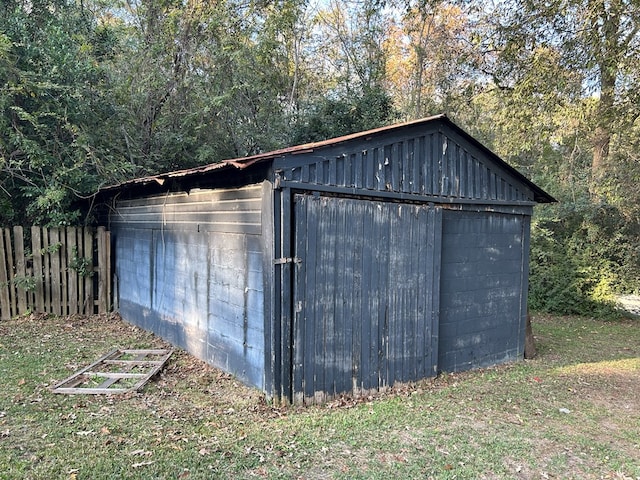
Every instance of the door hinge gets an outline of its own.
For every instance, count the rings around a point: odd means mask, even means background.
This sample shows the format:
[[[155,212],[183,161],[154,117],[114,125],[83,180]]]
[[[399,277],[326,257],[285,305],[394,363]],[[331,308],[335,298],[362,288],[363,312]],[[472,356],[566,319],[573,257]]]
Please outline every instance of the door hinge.
[[[278,258],[273,261],[275,265],[280,265],[287,264],[291,263],[298,264],[302,263],[302,259],[298,257],[281,257],[283,258]]]

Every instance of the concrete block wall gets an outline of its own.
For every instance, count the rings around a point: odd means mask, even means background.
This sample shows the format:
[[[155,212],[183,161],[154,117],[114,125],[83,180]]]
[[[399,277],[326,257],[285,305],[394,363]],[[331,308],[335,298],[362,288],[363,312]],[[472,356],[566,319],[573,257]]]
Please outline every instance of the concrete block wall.
[[[263,238],[260,227],[260,211],[252,215],[258,219],[245,229],[239,221],[234,223],[232,213],[226,214],[228,229],[218,223],[215,229],[202,230],[197,222],[163,223],[160,210],[145,209],[145,198],[137,202],[128,201],[126,208],[130,212],[127,221],[114,222],[112,227],[119,297],[119,310],[124,319],[151,331],[200,358],[233,374],[246,383],[263,389],[265,381],[265,302]],[[230,191],[226,191],[224,200],[213,204],[206,194],[199,193],[196,197],[197,201],[188,203],[181,197],[178,206],[207,203],[210,210],[223,208],[233,213],[233,204]],[[246,198],[261,193],[261,189],[239,189],[242,206],[254,201]],[[246,218],[246,210],[238,209],[238,218]]]
[[[523,246],[523,216],[485,212],[445,211],[443,218],[439,339],[439,370],[450,372],[491,365],[521,358],[523,353],[524,325],[522,321],[523,268],[527,268]]]

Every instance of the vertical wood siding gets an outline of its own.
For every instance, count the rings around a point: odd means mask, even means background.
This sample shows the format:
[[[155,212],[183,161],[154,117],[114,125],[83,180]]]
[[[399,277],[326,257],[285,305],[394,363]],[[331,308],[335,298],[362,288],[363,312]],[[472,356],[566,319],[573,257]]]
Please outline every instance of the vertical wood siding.
[[[348,199],[295,195],[295,254],[298,260],[295,270],[293,346],[293,389],[295,402],[319,400],[344,392],[360,393],[435,375],[437,354],[437,300],[438,283],[434,276],[434,264],[439,261],[439,211],[432,207]]]
[[[436,131],[409,136],[390,136],[386,141],[368,142],[364,140],[339,146],[335,146],[304,156],[306,163],[301,159],[286,159],[276,166],[282,170],[283,180],[299,183],[376,192],[392,192],[408,195],[441,197],[473,201],[506,202],[529,202],[533,200],[532,192],[516,179],[472,145],[465,143],[462,138]]]

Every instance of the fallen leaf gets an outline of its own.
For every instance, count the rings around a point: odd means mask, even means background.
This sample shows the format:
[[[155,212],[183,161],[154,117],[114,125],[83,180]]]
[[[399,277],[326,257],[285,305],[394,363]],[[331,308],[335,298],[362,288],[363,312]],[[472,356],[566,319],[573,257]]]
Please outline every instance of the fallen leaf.
[[[26,382],[27,381],[23,378],[18,381],[18,385],[21,386],[25,384]]]
[[[150,456],[151,454],[151,452],[143,449],[141,449],[133,451],[128,455],[133,456]]]
[[[100,431],[102,434],[107,435],[111,433],[109,429],[106,427],[102,427]]]

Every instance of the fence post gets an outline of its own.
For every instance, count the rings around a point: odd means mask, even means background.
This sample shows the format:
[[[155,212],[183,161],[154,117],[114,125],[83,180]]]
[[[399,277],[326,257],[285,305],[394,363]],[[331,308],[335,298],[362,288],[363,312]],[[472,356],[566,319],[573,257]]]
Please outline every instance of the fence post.
[[[108,251],[110,242],[109,241],[109,232],[105,232],[105,227],[98,227],[97,232],[98,258],[98,313],[107,313],[109,310],[109,285],[110,281],[109,276],[109,258]]]
[[[9,291],[10,279],[7,271],[6,256],[6,252],[4,246],[4,229],[0,229],[0,320],[8,320],[11,318],[10,299]]]

